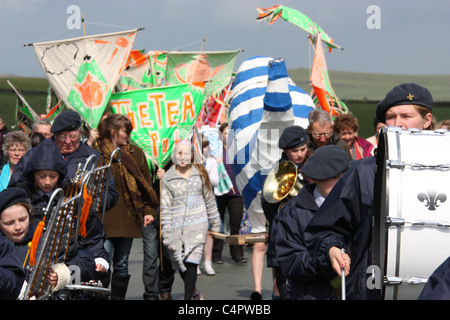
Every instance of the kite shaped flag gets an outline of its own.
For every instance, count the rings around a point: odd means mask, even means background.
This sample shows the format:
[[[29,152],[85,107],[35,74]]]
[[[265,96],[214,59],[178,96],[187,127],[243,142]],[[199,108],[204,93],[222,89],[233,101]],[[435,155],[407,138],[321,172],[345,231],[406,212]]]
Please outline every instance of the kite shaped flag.
[[[317,41],[312,69],[310,79],[313,90],[311,94],[314,100],[317,99],[316,106],[320,107],[324,110],[330,113],[332,117],[339,114],[348,112],[347,106],[337,97],[331,85],[327,69],[325,58],[321,41]],[[318,36],[318,40],[320,40],[321,35],[319,32]]]
[[[167,57],[166,52],[162,51],[150,51],[144,54],[144,50],[132,50],[120,79],[121,90],[126,91],[139,89],[157,86],[161,86],[163,84],[165,76],[165,69]]]
[[[308,124],[308,113],[315,108],[312,98],[291,80],[288,75],[284,59],[276,59],[256,56],[245,60],[238,69],[232,90],[228,124],[229,129],[227,151],[227,159],[230,163],[235,174],[237,186],[243,198],[245,206],[251,221],[253,215],[263,215],[261,203],[261,191],[265,178],[274,165],[281,157],[281,151],[278,146],[279,137],[285,128],[294,125],[298,125],[306,128]]]
[[[150,160],[162,169],[170,160],[173,146],[179,141],[188,137],[198,117],[202,103],[203,95],[203,88],[189,84],[182,84],[183,85],[157,87],[116,93],[111,94],[110,104],[112,112],[125,115],[132,121],[133,129],[130,138],[138,147],[142,148]]]
[[[212,95],[219,93],[230,83],[232,73],[238,50],[235,51],[225,51],[209,52],[205,51],[195,52],[168,52],[165,78],[167,85],[173,85],[187,83],[195,84],[205,82],[204,101]]]
[[[16,108],[13,126],[23,127],[23,125],[32,130],[32,125],[34,121],[38,120],[38,116],[18,90],[17,90],[9,80],[7,80],[8,85],[12,88],[16,96]]]
[[[227,109],[231,92],[232,81],[230,81],[229,85],[225,88],[218,94],[212,95],[203,103],[202,109],[199,116],[199,121],[204,125],[208,125],[214,127],[221,123],[226,122],[227,118]]]
[[[78,111],[90,128],[96,128],[107,105],[113,89],[119,78],[126,63],[138,30],[127,31],[48,42],[38,43],[33,43],[34,52],[51,86],[57,95],[66,105],[70,109]]]
[[[294,9],[284,6],[280,5],[276,5],[269,8],[257,8],[258,15],[257,20],[267,20],[269,24],[273,24],[280,16],[285,20],[299,27],[311,35],[315,37],[320,32],[322,36],[321,39],[323,41],[327,44],[330,50],[335,48],[344,49],[339,46],[335,44],[333,40],[329,35],[325,33],[323,29],[308,17],[302,13]]]

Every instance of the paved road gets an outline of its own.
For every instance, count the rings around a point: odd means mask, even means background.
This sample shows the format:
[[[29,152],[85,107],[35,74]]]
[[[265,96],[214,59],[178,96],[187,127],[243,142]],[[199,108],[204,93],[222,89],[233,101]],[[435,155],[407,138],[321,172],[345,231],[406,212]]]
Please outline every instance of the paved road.
[[[198,276],[197,287],[201,292],[206,300],[248,300],[253,290],[253,281],[251,269],[251,261],[252,249],[246,246],[244,256],[247,258],[248,262],[244,264],[237,264],[232,261],[229,255],[229,248],[224,245],[223,254],[224,264],[212,264],[217,274],[213,276],[208,276],[203,274]],[[126,300],[142,300],[143,296],[144,288],[142,280],[142,264],[143,260],[142,239],[134,239],[133,245],[129,260],[129,271],[131,276],[127,293]],[[264,269],[262,288],[263,287],[262,295],[264,300],[268,300],[272,298],[272,271],[269,267]],[[183,299],[184,293],[183,282],[178,272],[176,273],[172,293],[174,300],[179,300]]]

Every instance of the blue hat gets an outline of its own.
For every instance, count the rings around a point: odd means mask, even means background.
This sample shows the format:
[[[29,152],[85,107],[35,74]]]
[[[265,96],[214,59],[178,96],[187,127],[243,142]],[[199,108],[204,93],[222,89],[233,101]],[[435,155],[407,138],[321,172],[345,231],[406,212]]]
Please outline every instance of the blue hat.
[[[308,159],[300,172],[307,177],[316,180],[325,180],[333,178],[349,169],[350,165],[350,159],[348,153],[344,151],[341,147],[334,145],[329,145],[318,148]]]
[[[21,188],[15,187],[9,187],[0,192],[0,213],[12,206],[19,203],[30,203],[30,201],[27,197],[27,194],[25,190]]]
[[[284,130],[280,137],[279,142],[279,148],[283,149],[287,149],[296,148],[303,145],[307,142],[308,136],[306,130],[299,126],[294,125],[286,128]]]
[[[428,108],[431,112],[433,105],[433,100],[432,96],[430,92],[427,88],[421,86],[414,83],[405,83],[395,87],[386,95],[385,99],[379,102],[376,109],[376,118],[382,122],[385,122],[385,113],[390,107],[402,105],[417,105],[422,106]]]
[[[26,165],[26,175],[33,181],[34,173],[35,171],[44,170],[52,170],[56,171],[60,173],[60,175],[65,176],[66,172],[66,164],[60,151],[60,150],[56,144],[52,139],[45,139],[38,145],[32,154],[28,161]]]
[[[76,112],[72,110],[68,110],[60,113],[55,119],[53,123],[50,132],[55,133],[66,131],[73,131],[81,127],[81,119],[80,115]]]

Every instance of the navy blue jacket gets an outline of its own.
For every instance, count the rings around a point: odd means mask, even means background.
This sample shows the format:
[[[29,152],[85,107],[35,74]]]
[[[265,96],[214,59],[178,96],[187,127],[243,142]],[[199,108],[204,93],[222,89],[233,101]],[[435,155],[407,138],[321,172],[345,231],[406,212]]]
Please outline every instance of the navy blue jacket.
[[[428,280],[421,292],[418,298],[420,300],[450,300],[450,256],[434,271]]]
[[[15,186],[23,188],[27,193],[36,214],[36,220],[40,221],[43,219],[42,212],[47,205],[53,191],[46,194],[40,190],[36,191],[34,184],[34,177],[33,172],[37,170],[48,169],[54,170],[60,172],[60,181],[58,187],[63,187],[69,178],[73,177],[78,167],[78,161],[83,164],[92,152],[98,152],[82,143],[79,148],[64,161],[60,152],[53,139],[45,139],[39,146],[32,149],[21,158],[27,157],[17,164],[11,177],[15,176],[18,182]],[[90,251],[95,258],[103,258],[109,262],[109,256],[107,252],[104,248],[104,243],[106,239],[106,233],[103,225],[93,210],[91,210],[86,225],[87,233],[86,237],[81,237],[78,242]],[[109,205],[115,205],[116,198],[108,201]],[[118,194],[114,187],[109,189],[112,191],[111,195]],[[16,182],[10,182],[9,187]],[[22,168],[26,168],[25,172]]]
[[[80,142],[79,148],[72,153],[64,156],[64,158],[66,165],[66,180],[74,177],[78,169],[79,164],[83,165],[91,154],[96,154],[98,161],[101,157],[100,153],[82,142]],[[21,183],[28,181],[27,175],[28,163],[35,152],[39,150],[37,146],[28,151],[19,161],[15,167],[9,182],[8,187],[14,187]],[[110,185],[107,191],[108,193],[106,208],[108,210],[115,206],[118,196],[115,186],[114,178],[111,176]],[[54,138],[50,138],[43,141],[49,141],[56,145]]]
[[[274,219],[278,214],[279,208],[282,202],[272,203],[267,202],[262,195],[261,200],[262,209],[269,224],[268,233],[267,250],[266,254],[267,260],[267,267],[277,267],[277,263],[275,257],[275,253],[274,240],[272,236],[272,223]],[[288,159],[285,152],[283,150],[282,156],[278,163],[284,162],[289,160]],[[307,181],[303,179],[299,182],[303,185],[307,185]]]
[[[85,248],[79,244],[76,249],[72,243],[69,247],[69,251],[65,263],[67,266],[74,265],[78,266],[80,270],[80,277],[82,282],[86,282],[93,279],[95,270],[95,262],[94,258],[90,252]],[[36,222],[30,222],[30,227],[28,232],[23,241],[19,243],[14,243],[14,245],[18,259],[23,267],[25,263],[25,269],[27,278],[29,277],[30,269],[28,262],[29,257],[28,252],[29,248],[27,243],[31,242],[36,228],[37,224]]]
[[[373,207],[375,171],[376,165],[375,156],[351,162],[351,167],[336,184],[318,211],[311,220],[305,231],[305,241],[311,255],[323,273],[331,278],[337,275],[332,269],[329,258],[328,251],[333,246],[346,249],[350,253],[351,262],[350,273],[346,278],[346,298],[351,299],[372,299],[371,291],[367,287],[367,277],[366,271],[370,262],[371,226]]]
[[[14,247],[11,241],[6,238],[3,234],[0,234],[0,300],[15,300],[19,296],[23,283],[25,279],[25,275],[24,271],[16,254],[15,255]]]
[[[323,300],[336,298],[332,287],[329,280],[322,274],[320,270],[315,264],[306,247],[304,239],[304,232],[308,224],[319,208],[315,200],[314,194],[315,184],[308,184],[300,190],[296,197],[290,199],[275,218],[273,222],[272,228],[275,245],[276,259],[278,266],[283,274],[288,280],[289,299],[294,300]]]

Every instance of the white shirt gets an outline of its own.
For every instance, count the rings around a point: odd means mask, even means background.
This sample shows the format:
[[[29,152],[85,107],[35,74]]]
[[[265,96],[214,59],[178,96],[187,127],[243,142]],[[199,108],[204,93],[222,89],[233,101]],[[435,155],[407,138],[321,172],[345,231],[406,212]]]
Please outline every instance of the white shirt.
[[[316,203],[318,206],[319,208],[322,205],[325,200],[325,197],[324,197],[318,192],[317,187],[317,185],[314,190],[314,195]]]

